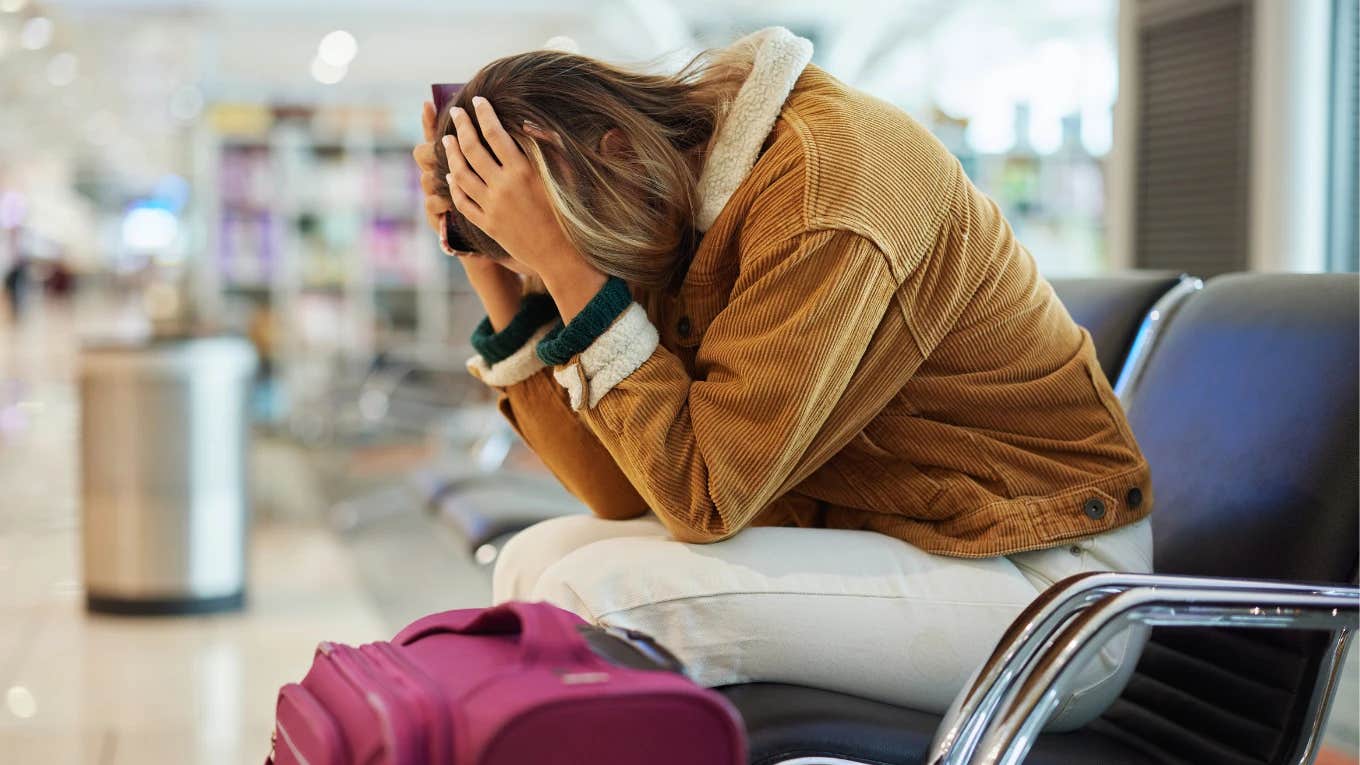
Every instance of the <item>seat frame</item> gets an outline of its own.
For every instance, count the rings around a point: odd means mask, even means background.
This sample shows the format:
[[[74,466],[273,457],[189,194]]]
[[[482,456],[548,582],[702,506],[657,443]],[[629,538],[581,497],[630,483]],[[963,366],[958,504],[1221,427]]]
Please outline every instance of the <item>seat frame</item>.
[[[1336,694],[1345,651],[1360,621],[1360,587],[1153,574],[1088,573],[1068,578],[1050,588],[1017,618],[992,654],[965,687],[943,719],[925,762],[934,765],[973,763],[1008,765],[1021,762],[1079,671],[1109,639],[1134,622],[1161,627],[1219,626],[1272,629],[1326,629],[1333,635],[1303,722],[1307,729],[1289,762],[1308,763],[1317,754],[1323,723]]]
[[[1125,401],[1129,392],[1141,377],[1164,325],[1187,300],[1203,289],[1203,281],[1196,277],[1182,274],[1177,284],[1156,301],[1143,319],[1127,351],[1117,379],[1113,384],[1113,390],[1120,401]]]

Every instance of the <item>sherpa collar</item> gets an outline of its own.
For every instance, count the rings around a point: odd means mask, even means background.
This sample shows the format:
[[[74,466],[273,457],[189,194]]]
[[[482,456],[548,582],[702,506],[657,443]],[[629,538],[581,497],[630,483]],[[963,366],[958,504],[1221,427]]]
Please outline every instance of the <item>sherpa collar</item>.
[[[729,199],[753,167],[760,150],[797,79],[812,58],[812,43],[779,25],[758,30],[736,41],[733,45],[751,44],[756,47],[751,72],[741,86],[721,124],[701,172],[698,187],[700,206],[695,227],[702,232],[710,228]]]

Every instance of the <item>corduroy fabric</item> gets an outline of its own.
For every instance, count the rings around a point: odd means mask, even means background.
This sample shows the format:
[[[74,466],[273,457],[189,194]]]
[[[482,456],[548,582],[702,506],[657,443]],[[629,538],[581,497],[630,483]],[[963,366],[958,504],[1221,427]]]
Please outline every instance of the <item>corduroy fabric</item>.
[[[517,312],[502,330],[497,332],[493,329],[489,317],[484,317],[475,328],[469,342],[489,366],[509,357],[522,347],[539,328],[559,316],[556,306],[549,294],[538,292],[529,292],[522,297]]]
[[[573,413],[563,395],[547,395],[545,374],[503,389],[502,409],[548,466],[599,515],[632,518],[650,507],[677,540],[715,542],[751,525],[819,526],[879,531],[940,555],[990,557],[1046,547],[1123,526],[1147,516],[1154,502],[1148,469],[1095,355],[1089,335],[1071,320],[993,202],[973,186],[949,151],[907,114],[809,65],[799,77],[759,159],[706,233],[678,295],[652,304],[661,342],[648,359],[601,397],[596,406]]]

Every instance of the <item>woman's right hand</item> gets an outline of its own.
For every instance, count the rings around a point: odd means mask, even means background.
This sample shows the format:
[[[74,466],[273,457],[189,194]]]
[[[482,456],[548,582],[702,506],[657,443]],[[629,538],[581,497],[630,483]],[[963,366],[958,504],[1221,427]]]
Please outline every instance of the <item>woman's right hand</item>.
[[[512,319],[518,309],[523,286],[519,275],[491,259],[476,253],[468,253],[458,259],[465,269],[471,285],[481,300],[494,329],[499,331]],[[454,210],[451,198],[435,191],[434,180],[438,171],[434,148],[435,134],[435,106],[428,101],[423,104],[422,123],[425,141],[414,148],[413,156],[420,170],[420,183],[424,196],[424,207],[428,224],[437,236],[442,236],[443,215]]]
[[[443,213],[453,210],[452,200],[446,196],[435,192],[435,183],[437,168],[437,161],[435,153],[435,109],[432,102],[427,101],[423,103],[422,123],[425,142],[417,145],[411,153],[420,171],[420,184],[424,197],[424,207],[428,225],[437,234],[441,234]]]

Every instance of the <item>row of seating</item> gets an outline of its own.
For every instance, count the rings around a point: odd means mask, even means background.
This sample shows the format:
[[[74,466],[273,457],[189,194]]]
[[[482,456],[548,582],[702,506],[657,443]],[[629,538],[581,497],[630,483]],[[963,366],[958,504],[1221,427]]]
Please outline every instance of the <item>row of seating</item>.
[[[1088,330],[1152,469],[1156,491],[1154,576],[1091,577],[1057,584],[1021,617],[947,719],[847,695],[771,682],[722,689],[743,714],[751,740],[752,764],[1010,762],[1053,763],[1298,763],[1314,757],[1347,640],[1356,627],[1360,445],[1360,347],[1360,276],[1236,274],[1201,281],[1173,273],[1132,273],[1092,279],[1054,280],[1053,287],[1076,321]],[[1132,618],[1158,624],[1125,693],[1105,715],[1079,732],[1037,736],[1050,684],[1094,637]],[[517,502],[502,491],[493,505],[451,492],[441,498],[437,510],[488,561],[500,539],[545,516],[533,501]]]

